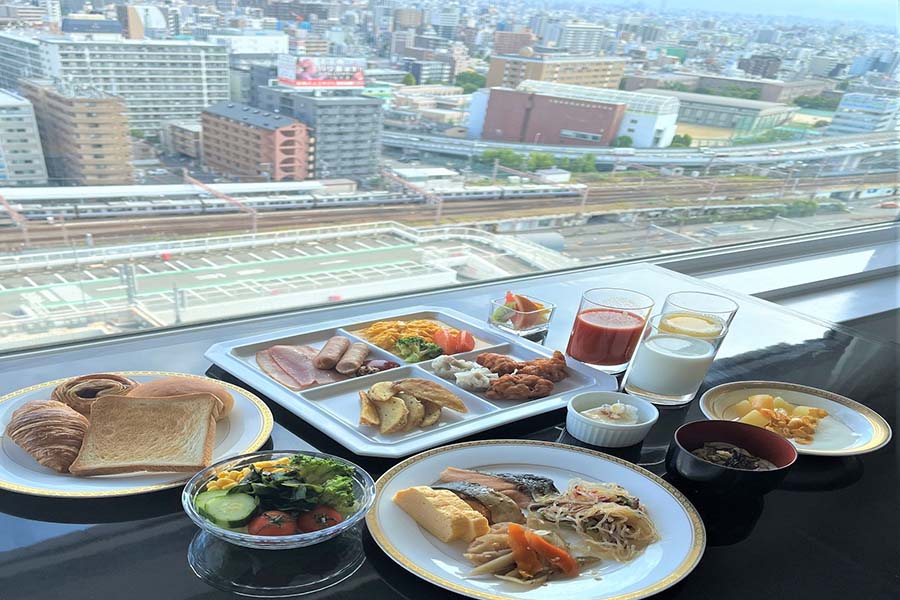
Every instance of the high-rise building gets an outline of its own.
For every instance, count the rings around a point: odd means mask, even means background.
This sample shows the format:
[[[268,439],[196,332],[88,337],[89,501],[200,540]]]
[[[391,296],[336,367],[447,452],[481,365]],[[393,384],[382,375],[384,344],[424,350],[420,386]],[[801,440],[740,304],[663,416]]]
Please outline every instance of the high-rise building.
[[[344,177],[355,179],[369,179],[378,175],[381,155],[382,101],[347,91],[316,90],[312,91],[277,86],[259,89],[260,109],[294,117],[313,129],[316,141],[315,172],[317,177],[326,178]]]
[[[447,62],[431,60],[422,60],[411,58],[403,58],[401,64],[401,68],[410,73],[415,77],[417,83],[421,84],[432,83],[446,83],[450,81],[452,77],[451,70],[451,65]]]
[[[776,77],[778,71],[781,67],[782,62],[779,57],[772,55],[752,55],[751,57],[738,59],[738,68],[746,73],[746,74],[763,78],[772,79]]]
[[[47,172],[38,129],[32,105],[27,99],[10,91],[0,90],[0,185],[42,185],[47,183]]]
[[[494,54],[517,54],[524,48],[532,46],[534,42],[534,35],[530,32],[521,32],[495,31],[493,35],[493,50]]]
[[[458,27],[459,27],[461,14],[459,6],[455,5],[442,6],[432,14],[432,25],[438,35],[446,39],[455,39]]]
[[[116,16],[122,27],[122,33],[127,39],[163,38],[168,35],[169,24],[164,7],[160,7],[148,5],[117,5],[116,10]]]
[[[201,139],[203,164],[215,171],[244,179],[281,181],[286,180],[299,181],[310,177],[314,144],[307,126],[291,117],[266,111],[242,103],[220,102],[204,110],[201,117],[202,129]]]
[[[536,54],[524,48],[519,55],[497,55],[491,57],[489,71],[487,77],[487,87],[504,87],[513,88],[523,81],[527,80],[546,81],[602,88],[617,89],[624,72],[626,60],[622,58],[564,54]]]
[[[95,185],[131,184],[133,180],[131,141],[125,103],[122,98],[95,89],[66,85],[60,85],[48,80],[26,80],[21,83],[22,94],[32,102],[42,142],[49,178],[61,184]]]
[[[394,30],[406,29],[419,27],[422,23],[423,19],[422,11],[418,9],[406,8],[399,8],[393,11],[393,22]]]
[[[599,54],[606,43],[612,36],[612,32],[602,25],[583,22],[567,22],[560,24],[549,25],[542,40],[545,44],[554,45],[558,48],[566,50],[571,53],[582,54]]]
[[[821,55],[810,57],[808,65],[808,71],[810,75],[822,77],[828,77],[832,75],[840,63],[841,61],[838,57]]]
[[[60,0],[41,0],[41,5],[46,15],[47,22],[57,24],[61,23],[62,17],[62,12]]]
[[[865,93],[848,93],[843,95],[833,119],[826,132],[830,135],[849,134],[862,134],[897,130],[900,116],[900,99]]]
[[[47,17],[46,11],[43,7],[37,6],[14,4],[4,4],[0,6],[0,25],[16,25],[20,26],[26,24],[38,24],[46,21]]]
[[[758,31],[755,40],[757,43],[768,44],[776,44],[780,42],[781,33],[779,30],[769,29],[763,29]]]
[[[197,118],[202,110],[212,104],[229,98],[229,77],[227,48],[203,42],[172,40],[103,40],[41,35],[34,36],[16,32],[0,32],[0,83],[16,86],[22,77],[49,79],[65,84],[74,83],[125,98],[131,128],[155,136],[163,120]]]

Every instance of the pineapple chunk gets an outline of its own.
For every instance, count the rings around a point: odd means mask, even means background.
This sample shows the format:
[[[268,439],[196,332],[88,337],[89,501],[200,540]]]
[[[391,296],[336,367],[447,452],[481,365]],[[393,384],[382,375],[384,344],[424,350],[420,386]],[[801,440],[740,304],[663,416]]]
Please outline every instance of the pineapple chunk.
[[[796,407],[782,398],[780,397],[774,397],[774,408],[780,408],[785,410],[789,414],[793,413],[793,412]]]
[[[732,409],[738,417],[743,417],[753,409],[753,408],[749,400],[744,400],[739,402],[732,406]]]
[[[770,419],[755,409],[749,412],[739,419],[740,422],[749,424],[760,427],[764,427],[769,424]]]
[[[750,403],[754,409],[762,409],[760,408],[774,409],[774,397],[770,395],[766,394],[752,395],[748,399]]]
[[[795,406],[792,412],[792,416],[799,417],[804,417],[809,416],[810,412],[816,410],[812,407],[806,406]]]

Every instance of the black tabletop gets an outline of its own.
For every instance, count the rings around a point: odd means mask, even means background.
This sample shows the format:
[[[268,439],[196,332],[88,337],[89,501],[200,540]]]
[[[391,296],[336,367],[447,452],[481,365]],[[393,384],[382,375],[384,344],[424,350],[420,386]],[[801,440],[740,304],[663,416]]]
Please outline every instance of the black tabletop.
[[[255,586],[274,594],[287,588],[305,592],[330,584],[310,597],[330,599],[351,598],[392,599],[451,598],[456,596],[415,578],[382,553],[366,531],[305,554],[251,553],[206,539],[180,509],[180,489],[133,497],[97,500],[67,500],[38,498],[0,491],[0,598],[81,600],[107,598],[186,600],[234,597],[216,587],[239,586],[246,592]],[[695,503],[707,528],[709,544],[697,570],[658,598],[759,598],[874,599],[900,598],[900,464],[894,441],[878,451],[861,457],[833,458],[801,457],[779,489],[763,497],[740,495],[716,498],[697,493],[678,479],[665,475]],[[716,360],[703,389],[726,382],[753,379],[788,381],[828,389],[874,408],[895,428],[898,399],[898,347],[862,338],[851,331],[827,326],[760,303],[752,309],[769,325],[739,332],[742,351]],[[376,478],[397,461],[357,457],[277,405],[270,402],[278,426],[269,443],[283,449],[299,448],[297,436],[321,450],[356,461]],[[661,418],[643,445],[611,452],[664,475],[662,459],[674,429],[681,423],[702,418],[695,402],[687,408],[661,411]],[[483,433],[468,439],[525,438],[580,444],[563,430],[564,412],[558,411]],[[226,380],[229,376],[213,367],[209,374]],[[353,564],[339,573],[342,564]]]

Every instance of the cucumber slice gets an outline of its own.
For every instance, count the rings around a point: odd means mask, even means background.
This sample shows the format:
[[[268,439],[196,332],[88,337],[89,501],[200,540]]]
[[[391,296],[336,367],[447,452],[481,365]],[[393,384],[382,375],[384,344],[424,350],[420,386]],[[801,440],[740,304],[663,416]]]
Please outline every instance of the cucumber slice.
[[[229,491],[221,489],[217,489],[198,493],[193,502],[199,513],[205,510],[206,504],[213,498],[226,495]]]
[[[240,527],[247,524],[255,513],[259,499],[248,494],[238,493],[233,493],[210,498],[206,503],[204,509],[210,519],[223,526],[233,528]]]

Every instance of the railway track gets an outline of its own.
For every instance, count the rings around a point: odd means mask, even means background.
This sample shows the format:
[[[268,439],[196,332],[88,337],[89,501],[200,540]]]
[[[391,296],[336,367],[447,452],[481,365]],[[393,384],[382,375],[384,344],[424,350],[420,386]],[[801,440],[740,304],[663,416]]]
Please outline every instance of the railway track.
[[[230,214],[141,217],[126,219],[89,219],[53,224],[34,222],[28,228],[31,247],[84,245],[86,234],[90,233],[94,241],[106,244],[145,240],[241,233],[250,232],[251,223],[247,214]],[[359,207],[316,209],[303,209],[258,213],[257,231],[270,231],[335,224],[395,220],[412,225],[430,225],[434,222],[435,207],[428,205],[388,205],[377,207]],[[682,201],[706,197],[710,192],[708,184],[693,180],[683,183],[669,183],[647,180],[644,185],[634,182],[590,186],[586,200],[586,209],[609,208],[618,204],[632,208],[664,207]],[[468,221],[490,218],[507,218],[522,215],[554,214],[578,206],[582,198],[539,198],[511,200],[449,201],[442,205],[443,222]],[[746,195],[779,191],[784,185],[783,181],[724,182],[720,181],[712,195],[735,198],[715,201],[724,204],[746,202]],[[856,177],[814,181],[799,181],[796,190],[812,190],[823,187],[859,186],[861,179]],[[0,231],[0,251],[16,252],[23,250],[23,236],[21,230],[10,228]],[[891,173],[867,177],[866,185],[895,181]],[[785,192],[793,190],[793,185],[788,185]]]

